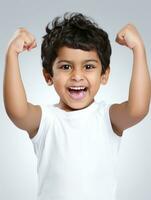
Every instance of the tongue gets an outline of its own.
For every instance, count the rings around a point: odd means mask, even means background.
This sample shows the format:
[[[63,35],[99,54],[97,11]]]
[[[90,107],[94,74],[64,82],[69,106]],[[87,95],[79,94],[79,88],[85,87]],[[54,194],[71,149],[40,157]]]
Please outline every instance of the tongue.
[[[80,100],[80,99],[84,98],[85,94],[85,91],[84,90],[80,90],[76,91],[75,90],[71,90],[70,92],[70,96],[74,99],[76,100]]]

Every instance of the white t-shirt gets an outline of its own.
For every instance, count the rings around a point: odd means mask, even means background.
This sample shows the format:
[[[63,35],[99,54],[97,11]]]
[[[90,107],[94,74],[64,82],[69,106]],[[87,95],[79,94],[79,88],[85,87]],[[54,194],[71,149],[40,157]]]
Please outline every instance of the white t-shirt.
[[[112,128],[109,115],[109,107],[111,106],[103,101],[99,103],[93,102],[90,106],[80,110],[69,112],[64,111],[57,107],[50,105],[41,105],[42,111],[42,115],[39,129],[36,135],[32,140],[37,158],[38,186],[38,200],[116,200],[116,187],[117,183],[116,176],[116,167],[121,137],[116,135],[113,131]]]

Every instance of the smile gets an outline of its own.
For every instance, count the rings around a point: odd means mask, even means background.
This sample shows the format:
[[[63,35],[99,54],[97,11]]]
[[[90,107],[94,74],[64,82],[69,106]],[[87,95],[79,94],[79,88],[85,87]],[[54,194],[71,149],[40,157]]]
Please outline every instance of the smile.
[[[72,86],[68,88],[69,94],[72,99],[77,100],[82,100],[86,95],[86,91],[87,93],[88,88],[84,86]]]

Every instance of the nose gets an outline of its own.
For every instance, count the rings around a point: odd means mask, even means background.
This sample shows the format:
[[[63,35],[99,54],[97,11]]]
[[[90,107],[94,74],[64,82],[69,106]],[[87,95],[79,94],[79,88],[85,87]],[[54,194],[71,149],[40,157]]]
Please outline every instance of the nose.
[[[82,70],[78,69],[76,69],[72,72],[71,79],[71,80],[76,81],[80,81],[84,79],[84,76]]]

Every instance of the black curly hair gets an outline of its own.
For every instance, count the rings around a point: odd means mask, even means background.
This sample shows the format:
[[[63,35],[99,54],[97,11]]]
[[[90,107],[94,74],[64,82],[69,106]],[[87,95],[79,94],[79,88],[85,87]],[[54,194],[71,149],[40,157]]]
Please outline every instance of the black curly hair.
[[[61,17],[57,17],[52,21],[52,25],[50,29],[50,22],[46,27],[46,35],[43,36],[43,39],[41,49],[42,66],[52,77],[53,75],[53,71],[52,67],[55,60],[57,56],[58,51],[61,47],[65,46],[70,48],[79,49],[87,51],[94,50],[96,51],[98,55],[102,65],[102,74],[104,74],[110,63],[111,49],[110,41],[109,40],[108,35],[103,29],[99,28],[97,24],[91,19],[84,15],[80,13],[65,13],[63,17],[63,20]]]

